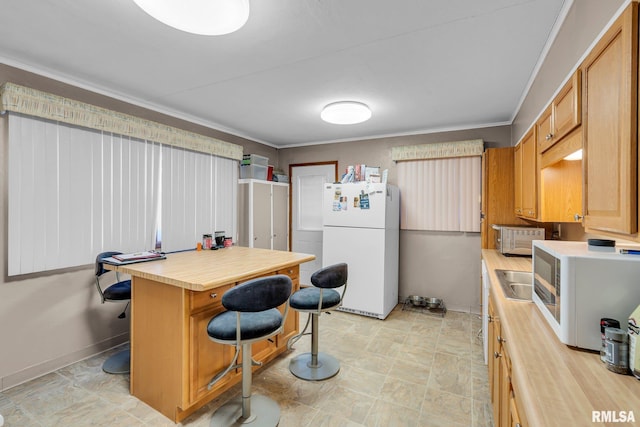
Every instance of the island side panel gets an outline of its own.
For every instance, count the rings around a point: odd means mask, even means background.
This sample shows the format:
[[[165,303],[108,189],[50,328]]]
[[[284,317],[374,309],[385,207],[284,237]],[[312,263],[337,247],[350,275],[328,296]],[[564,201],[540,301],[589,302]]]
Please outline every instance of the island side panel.
[[[148,404],[172,420],[176,419],[178,403],[182,401],[183,385],[183,378],[187,377],[182,361],[186,346],[187,348],[184,317],[186,301],[185,291],[181,288],[138,277],[133,277],[132,288],[131,349],[131,365],[130,388],[131,394]]]

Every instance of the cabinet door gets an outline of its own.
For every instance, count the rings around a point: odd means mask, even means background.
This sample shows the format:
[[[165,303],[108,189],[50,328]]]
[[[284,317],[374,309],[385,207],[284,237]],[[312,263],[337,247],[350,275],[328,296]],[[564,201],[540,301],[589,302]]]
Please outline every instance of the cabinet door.
[[[271,183],[253,182],[253,196],[252,201],[253,207],[252,212],[253,234],[253,243],[252,247],[256,248],[271,249]]]
[[[632,2],[601,39],[581,66],[583,77],[583,121],[585,174],[584,191],[584,224],[587,230],[600,230],[631,235],[637,231],[637,103],[638,50],[637,3]]]
[[[560,91],[552,103],[553,130],[552,135],[552,139],[554,143],[560,140],[578,126],[581,122],[581,71],[578,69],[571,78]]]
[[[536,142],[534,136],[533,128],[523,139],[521,143],[522,159],[521,174],[522,172],[521,180],[522,190],[521,188],[522,200],[522,217],[537,219],[537,157]]]
[[[514,154],[514,210],[515,214],[519,216],[522,215],[522,148],[522,142],[515,147]]]
[[[273,193],[272,204],[273,240],[273,245],[272,249],[286,251],[288,250],[288,226],[289,206],[288,202],[289,198],[289,187],[284,185],[278,185],[274,184],[272,188],[272,195]]]
[[[536,133],[537,147],[539,154],[545,151],[553,145],[554,139],[552,124],[552,108],[550,105],[543,113],[540,117],[536,123]]]
[[[189,403],[194,403],[208,393],[212,393],[226,384],[237,374],[235,370],[230,372],[213,386],[212,390],[207,390],[207,385],[214,375],[223,370],[230,364],[235,350],[233,346],[216,343],[211,340],[207,333],[207,325],[211,318],[225,310],[218,303],[215,308],[210,309],[191,315],[189,324],[190,342],[190,362],[189,366],[190,372]]]

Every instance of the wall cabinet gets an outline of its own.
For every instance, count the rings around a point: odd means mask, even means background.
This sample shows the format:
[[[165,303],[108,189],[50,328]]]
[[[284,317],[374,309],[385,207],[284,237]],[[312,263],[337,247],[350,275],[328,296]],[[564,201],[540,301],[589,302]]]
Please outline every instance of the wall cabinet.
[[[288,243],[289,184],[249,179],[241,179],[239,183],[239,213],[238,242],[240,246],[280,250],[289,251]]]
[[[515,198],[515,211],[516,215],[529,219],[537,219],[537,184],[538,180],[536,139],[533,126],[530,131],[525,135],[516,147],[514,156],[515,160],[515,188],[514,192]]]
[[[581,124],[581,72],[579,68],[562,88],[545,111],[538,120],[537,125],[537,137],[539,153],[542,153],[551,147],[567,135],[574,129]]]
[[[491,224],[512,224],[525,223],[515,216],[514,191],[514,175],[515,147],[506,147],[504,148],[487,148],[483,154],[482,161],[482,206],[481,239],[483,249],[495,249],[495,230],[491,229]]]
[[[638,93],[638,4],[632,2],[596,45],[580,67],[583,75],[583,92],[584,174],[584,224],[587,231],[603,231],[629,235],[637,232],[637,135],[638,111],[637,107]]]

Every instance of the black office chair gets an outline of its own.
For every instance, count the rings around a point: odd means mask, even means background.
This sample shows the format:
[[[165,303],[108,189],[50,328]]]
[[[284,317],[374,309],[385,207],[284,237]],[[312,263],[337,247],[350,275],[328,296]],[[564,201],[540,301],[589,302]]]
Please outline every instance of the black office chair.
[[[252,366],[262,365],[252,359],[252,343],[266,339],[282,332],[289,306],[285,306],[284,315],[276,308],[287,302],[291,293],[292,285],[291,279],[285,275],[275,275],[262,278],[253,279],[227,291],[223,296],[221,302],[227,310],[213,317],[208,324],[207,333],[212,341],[235,346],[235,354],[230,366],[213,378],[208,385],[209,389],[232,369],[242,368],[242,398],[234,400],[220,407],[212,416],[211,425],[220,426],[244,425],[261,426],[277,426],[280,419],[280,409],[277,403],[268,397],[260,395],[251,396]],[[242,365],[236,363],[242,348]]]
[[[322,268],[311,275],[311,281],[314,286],[301,289],[295,292],[290,298],[290,307],[297,311],[310,313],[305,326],[299,334],[290,338],[287,344],[289,348],[304,335],[309,335],[306,331],[310,320],[312,325],[311,336],[311,352],[298,355],[290,361],[289,369],[296,377],[306,380],[323,380],[335,376],[341,367],[336,358],[325,353],[318,352],[319,325],[318,321],[320,314],[336,309],[341,305],[347,287],[348,267],[344,262]],[[344,286],[341,294],[333,288]]]
[[[96,258],[95,269],[95,283],[101,297],[102,303],[109,302],[118,302],[127,301],[124,310],[117,318],[123,319],[126,318],[126,309],[129,304],[131,297],[131,280],[127,280],[121,281],[117,272],[115,272],[116,276],[116,282],[103,290],[100,284],[100,277],[109,271],[104,268],[102,260],[122,253],[120,252],[113,251],[100,253]],[[102,368],[105,372],[113,374],[125,374],[130,372],[130,349],[126,349],[111,356],[104,362]]]

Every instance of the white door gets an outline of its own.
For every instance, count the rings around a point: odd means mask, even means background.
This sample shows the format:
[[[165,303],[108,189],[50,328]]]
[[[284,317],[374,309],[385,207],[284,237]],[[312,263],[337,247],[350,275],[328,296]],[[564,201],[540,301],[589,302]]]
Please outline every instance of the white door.
[[[319,165],[309,165],[291,166],[292,216],[291,232],[292,251],[316,255],[316,260],[300,264],[300,284],[311,284],[310,279],[311,274],[322,267],[322,213],[324,184],[334,182],[336,174],[336,164],[323,164]]]

